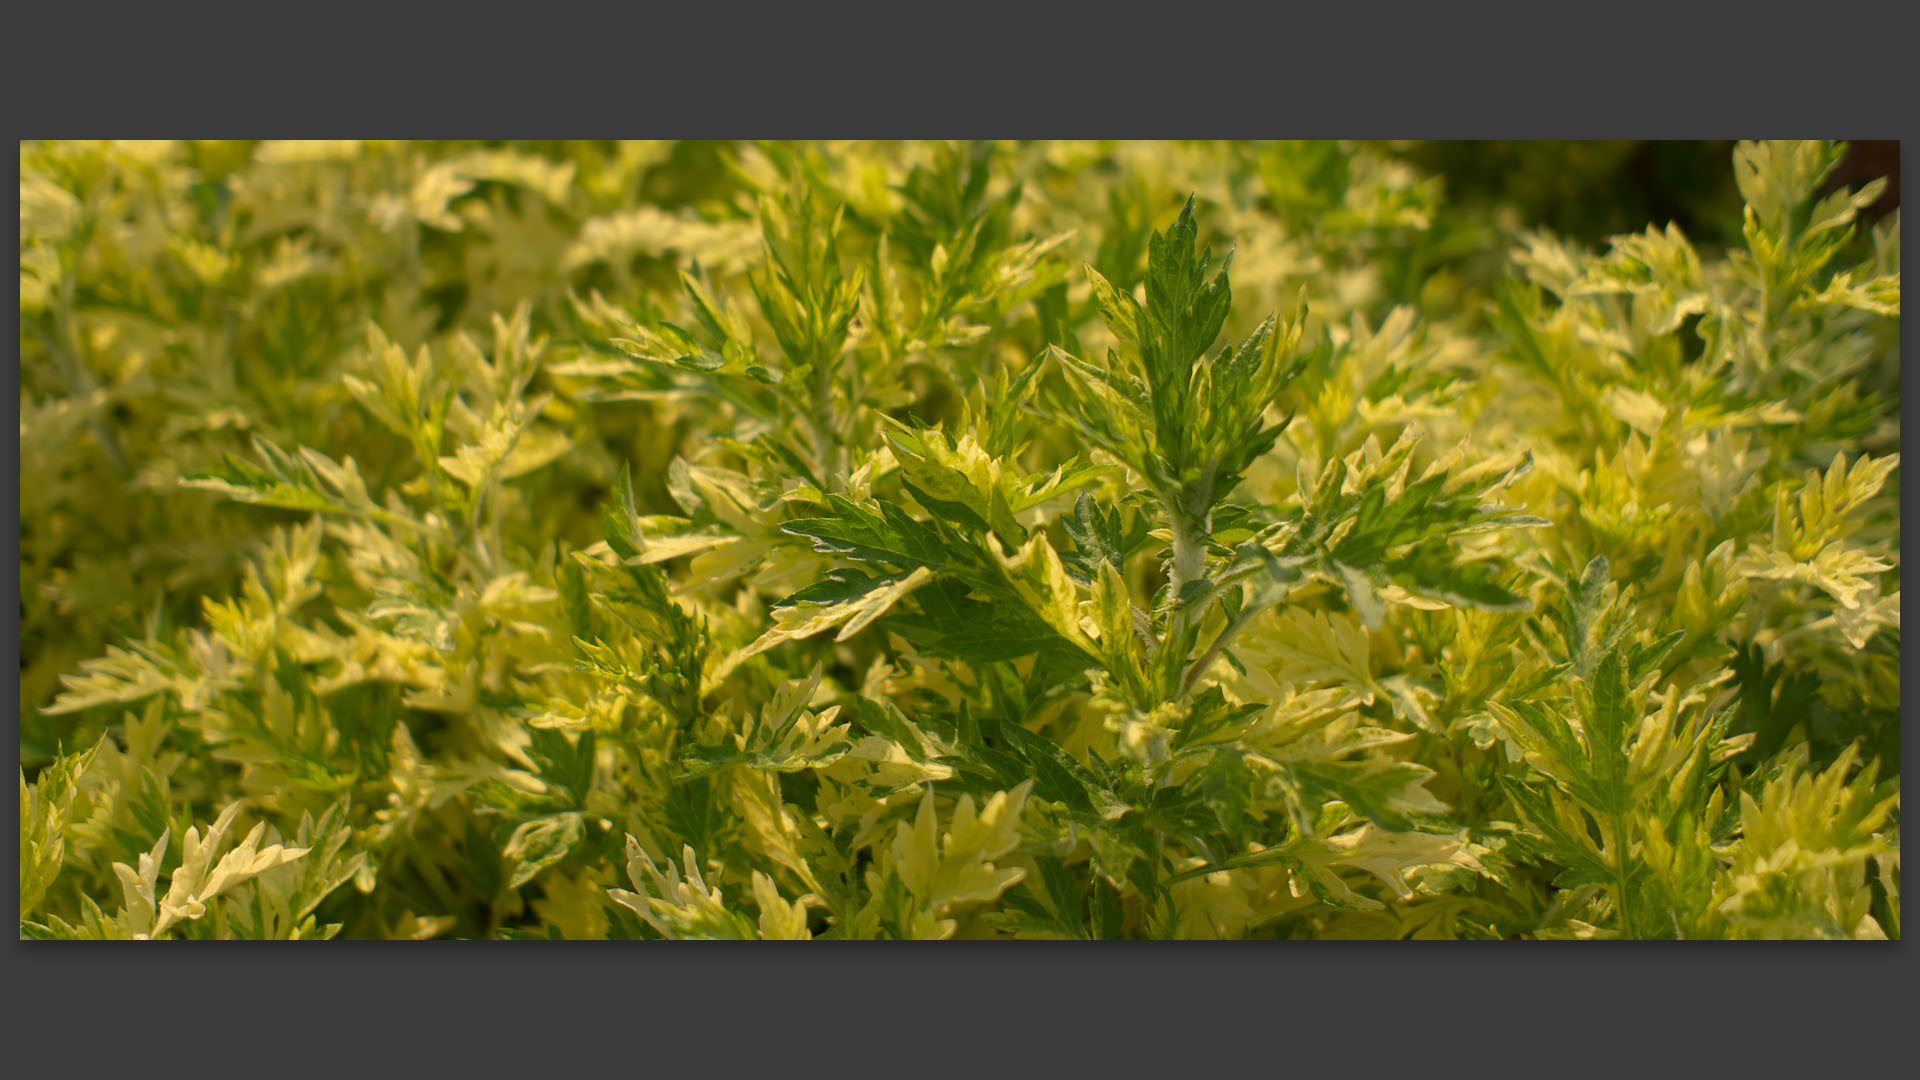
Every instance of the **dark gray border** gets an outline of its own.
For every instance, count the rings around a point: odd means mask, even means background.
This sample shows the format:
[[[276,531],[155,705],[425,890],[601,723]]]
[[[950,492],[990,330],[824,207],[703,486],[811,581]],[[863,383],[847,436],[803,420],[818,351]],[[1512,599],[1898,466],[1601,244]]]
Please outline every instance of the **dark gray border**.
[[[1454,137],[1901,137],[1915,114],[1898,106],[1910,66],[1895,5],[1339,5],[1204,12],[1197,6],[884,5],[698,8],[647,4],[639,10],[376,5],[76,8],[30,5],[12,16],[11,80],[21,134],[356,133],[868,135]],[[1692,1063],[1762,1075],[1867,1071],[1905,1057],[1911,946],[1530,945],[908,945],[797,949],[433,945],[414,948],[343,942],[320,947],[204,947],[163,961],[133,946],[12,945],[4,982],[8,1058],[104,1074],[117,1050],[135,1067],[438,1074],[699,1068],[710,1071],[1029,1072],[1043,1060],[1076,1073],[1219,1070],[1622,1072],[1674,1075]],[[18,646],[17,605],[6,608],[5,633]]]

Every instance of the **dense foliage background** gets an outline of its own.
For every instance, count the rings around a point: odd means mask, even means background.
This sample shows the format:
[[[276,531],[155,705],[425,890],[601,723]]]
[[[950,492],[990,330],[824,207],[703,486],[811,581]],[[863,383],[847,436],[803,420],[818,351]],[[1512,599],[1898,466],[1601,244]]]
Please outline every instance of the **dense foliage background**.
[[[23,143],[21,150],[21,934],[34,937],[1898,937],[1898,215],[1839,144],[419,143],[345,142]]]

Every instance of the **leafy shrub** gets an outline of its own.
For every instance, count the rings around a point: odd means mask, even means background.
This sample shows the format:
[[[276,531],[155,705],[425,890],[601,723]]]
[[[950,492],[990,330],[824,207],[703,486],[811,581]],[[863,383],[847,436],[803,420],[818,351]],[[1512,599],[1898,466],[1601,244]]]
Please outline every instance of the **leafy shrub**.
[[[41,938],[1185,938],[1853,938],[1898,936],[1898,215],[1857,230],[1880,185],[1821,194],[1842,148],[1820,143],[1739,144],[1731,166],[1746,211],[1724,252],[1656,226],[1591,251],[1448,198],[1394,149],[1370,144],[347,144],[22,144],[22,936]]]

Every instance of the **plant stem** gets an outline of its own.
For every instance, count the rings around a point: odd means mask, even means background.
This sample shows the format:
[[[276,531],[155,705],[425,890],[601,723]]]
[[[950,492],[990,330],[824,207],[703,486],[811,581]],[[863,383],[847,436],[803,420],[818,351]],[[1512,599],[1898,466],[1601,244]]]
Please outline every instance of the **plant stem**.
[[[1180,649],[1184,660],[1185,643],[1195,615],[1181,599],[1188,585],[1205,579],[1205,563],[1211,530],[1211,508],[1206,501],[1192,498],[1186,489],[1177,489],[1162,494],[1161,501],[1168,516],[1172,537],[1172,557],[1169,575],[1170,614],[1162,646]],[[1183,699],[1191,688],[1194,673],[1189,670],[1172,693],[1171,699]],[[1202,662],[1210,662],[1214,650],[1209,650]],[[1195,502],[1204,508],[1195,512]]]
[[[1615,858],[1615,876],[1623,935],[1629,939],[1636,939],[1629,892],[1629,825],[1626,815],[1616,810],[1613,815],[1614,841],[1617,846]]]
[[[1242,611],[1225,626],[1197,661],[1190,666],[1182,681],[1180,696],[1183,700],[1191,695],[1201,676],[1216,660],[1228,643],[1260,609],[1250,608]]]
[[[1204,576],[1207,541],[1210,532],[1210,511],[1197,520],[1186,514],[1176,501],[1168,500],[1167,505],[1173,533],[1172,546],[1173,554],[1170,587],[1176,600],[1186,585]]]

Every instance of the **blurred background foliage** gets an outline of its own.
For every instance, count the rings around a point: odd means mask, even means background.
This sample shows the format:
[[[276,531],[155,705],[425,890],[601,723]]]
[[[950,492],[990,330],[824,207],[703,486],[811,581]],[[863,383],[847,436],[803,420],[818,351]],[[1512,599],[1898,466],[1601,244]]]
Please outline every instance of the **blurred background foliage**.
[[[1451,200],[1486,210],[1505,208],[1527,223],[1590,246],[1602,245],[1607,237],[1644,228],[1648,224],[1675,224],[1699,247],[1713,251],[1738,242],[1742,200],[1726,163],[1734,149],[1733,141],[1541,140],[1537,141],[1419,141],[1394,144],[1396,152],[1411,165],[1442,179]],[[1886,176],[1888,189],[1862,219],[1868,226],[1898,207],[1898,142],[1856,141],[1824,188],[1829,191]]]

